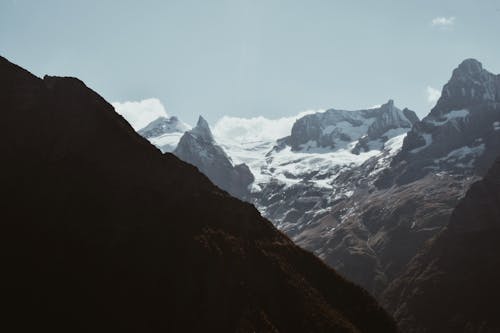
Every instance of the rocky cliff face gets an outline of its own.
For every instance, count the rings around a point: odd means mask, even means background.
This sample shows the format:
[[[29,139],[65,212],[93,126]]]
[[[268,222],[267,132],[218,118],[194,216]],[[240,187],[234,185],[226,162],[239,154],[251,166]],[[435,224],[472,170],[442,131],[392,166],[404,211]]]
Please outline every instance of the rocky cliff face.
[[[249,168],[245,164],[233,165],[232,161],[225,152],[215,141],[208,124],[204,118],[200,116],[197,125],[191,130],[185,133],[181,138],[174,152],[174,154],[184,161],[196,166],[203,173],[215,184],[221,188],[227,191],[232,195],[242,199],[246,198],[249,193],[248,187],[255,180]]]
[[[444,86],[442,96],[435,108],[421,121],[412,120],[413,126],[406,136],[404,129],[387,131],[400,134],[386,140],[379,133],[391,124],[405,125],[400,113],[390,102],[383,106],[378,118],[357,127],[354,120],[348,122],[341,112],[331,112],[330,116],[341,130],[331,130],[337,134],[334,141],[338,148],[344,128],[365,128],[367,132],[357,133],[355,145],[345,146],[349,153],[340,155],[344,163],[337,163],[334,157],[310,144],[299,144],[300,151],[290,153],[286,164],[284,157],[275,169],[282,165],[296,174],[295,182],[287,184],[277,180],[269,182],[256,202],[259,209],[298,244],[314,252],[348,278],[362,285],[380,298],[386,287],[403,272],[406,266],[430,238],[439,233],[446,224],[448,217],[469,187],[498,154],[500,127],[500,107],[496,91],[498,76],[487,72],[476,60],[466,60],[454,71],[449,83]],[[298,121],[299,127],[307,140],[319,137],[310,129],[326,127],[323,113],[315,118],[313,114],[305,121]],[[299,158],[304,160],[314,154],[314,164],[318,168],[290,168]],[[268,160],[277,159],[280,152],[286,151],[286,144],[267,155]],[[377,148],[367,152],[360,148],[358,156],[352,148],[362,146]],[[320,164],[321,156],[328,156],[325,162]],[[352,156],[360,157],[357,164]]]
[[[375,109],[352,111],[331,110],[321,113],[311,114],[297,120],[293,126],[291,136],[278,141],[275,147],[268,152],[259,170],[261,174],[258,178],[259,182],[256,187],[260,189],[252,194],[257,207],[281,229],[294,238],[329,214],[332,205],[351,196],[361,180],[357,181],[339,177],[343,172],[347,173],[351,170],[359,170],[365,178],[377,174],[388,165],[401,146],[405,133],[410,130],[412,123],[418,119],[414,112],[397,108],[392,100]],[[374,160],[371,168],[361,166],[369,160]]]
[[[1,291],[4,308],[2,324],[9,331],[47,330],[64,332],[113,331],[137,332],[168,331],[251,332],[258,331],[281,332],[396,332],[393,322],[366,292],[343,279],[311,254],[300,249],[278,231],[251,206],[227,195],[193,167],[170,154],[162,154],[134,131],[126,121],[115,113],[111,105],[77,79],[56,77],[38,78],[0,57],[0,100],[2,119],[6,124],[23,124],[22,132],[15,126],[7,126],[1,131],[2,171],[0,175],[1,216],[0,251],[2,259]]]
[[[494,160],[500,140],[500,75],[494,75],[483,68],[481,63],[473,59],[467,59],[455,69],[449,82],[444,86],[441,97],[428,116],[414,126],[405,139],[402,150],[394,160],[392,166],[393,172],[387,173],[387,177],[382,177],[379,183],[382,187],[393,183],[402,184],[407,183],[422,177],[427,174],[441,170],[462,174],[474,174],[483,175]]]
[[[500,297],[500,288],[498,282],[500,278],[500,209],[500,160],[497,160],[484,179],[472,185],[470,189],[452,213],[447,227],[414,258],[403,273],[390,285],[383,296],[385,306],[394,313],[403,332],[455,332],[459,331],[476,332],[496,332],[500,330],[500,323],[497,304]]]
[[[353,111],[349,111],[330,109],[323,113],[318,113],[305,116],[297,120],[292,127],[291,135],[288,141],[294,151],[305,149],[321,147],[322,148],[342,148],[347,146],[350,142],[358,141],[358,144],[353,148],[353,152],[359,154],[360,151],[368,151],[375,148],[380,148],[382,143],[389,139],[391,135],[390,130],[410,129],[412,124],[419,119],[414,112],[407,109],[404,112],[394,106],[394,102],[391,100],[378,108],[365,110]]]

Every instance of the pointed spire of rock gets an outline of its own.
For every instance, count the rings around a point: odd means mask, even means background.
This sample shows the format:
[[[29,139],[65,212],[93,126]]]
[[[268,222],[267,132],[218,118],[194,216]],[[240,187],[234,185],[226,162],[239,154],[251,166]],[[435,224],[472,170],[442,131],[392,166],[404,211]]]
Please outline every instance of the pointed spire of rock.
[[[200,115],[196,126],[190,132],[197,137],[206,141],[210,141],[210,142],[214,141],[214,139],[209,126],[208,122]]]

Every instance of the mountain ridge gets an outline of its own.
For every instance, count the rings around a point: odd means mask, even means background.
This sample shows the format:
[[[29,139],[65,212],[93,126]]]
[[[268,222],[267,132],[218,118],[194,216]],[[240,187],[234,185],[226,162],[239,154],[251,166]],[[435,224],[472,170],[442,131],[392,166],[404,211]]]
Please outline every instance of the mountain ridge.
[[[6,305],[3,325],[21,331],[50,327],[52,331],[155,331],[159,330],[266,331],[318,331],[367,332],[373,329],[396,331],[392,320],[365,291],[346,281],[310,254],[300,249],[278,231],[251,206],[231,197],[215,186],[194,167],[167,153],[163,155],[145,139],[139,136],[125,120],[115,113],[111,105],[77,79],[52,77],[39,78],[0,57],[0,99],[5,122],[23,124],[25,133],[8,126],[1,134],[0,146],[5,159],[0,177],[2,201],[2,229],[0,247],[4,270],[2,276],[2,303]]]

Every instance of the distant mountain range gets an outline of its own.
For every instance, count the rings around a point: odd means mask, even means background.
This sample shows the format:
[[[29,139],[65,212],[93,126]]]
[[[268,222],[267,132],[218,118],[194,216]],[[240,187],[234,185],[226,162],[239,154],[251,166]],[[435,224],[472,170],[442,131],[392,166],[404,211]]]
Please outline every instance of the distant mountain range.
[[[240,197],[255,204],[259,211],[301,246],[312,251],[346,277],[366,288],[393,311],[405,330],[412,331],[411,327],[451,329],[444,324],[448,317],[416,324],[416,316],[432,316],[432,306],[426,313],[422,308],[426,296],[414,307],[403,303],[412,296],[405,291],[406,283],[417,284],[410,277],[416,270],[416,259],[426,255],[428,241],[441,234],[454,210],[472,184],[486,174],[500,153],[500,76],[488,72],[476,59],[466,59],[454,70],[435,107],[421,121],[412,110],[397,108],[392,100],[374,109],[351,111],[333,109],[300,117],[294,124],[289,135],[273,142],[256,140],[246,143],[215,143],[224,153],[225,158],[212,159],[210,169],[215,170],[224,164],[226,171],[240,163],[246,163],[254,178]],[[216,184],[228,191],[232,186],[215,179],[203,164],[191,157],[184,159],[199,167]],[[478,314],[470,323],[475,330],[480,328]],[[493,194],[485,201],[499,202]],[[494,261],[491,265],[496,273],[499,269]],[[245,184],[231,179],[231,183]],[[426,278],[432,284],[432,277]],[[494,317],[488,317],[487,323]]]

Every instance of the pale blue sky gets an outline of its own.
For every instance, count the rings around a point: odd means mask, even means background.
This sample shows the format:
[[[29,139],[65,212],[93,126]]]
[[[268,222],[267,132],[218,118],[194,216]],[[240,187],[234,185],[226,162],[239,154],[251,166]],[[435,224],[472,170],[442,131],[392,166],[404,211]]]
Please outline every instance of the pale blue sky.
[[[431,106],[427,99],[427,87],[441,88],[457,65],[465,58],[474,57],[481,61],[486,68],[494,72],[500,72],[500,0],[406,1],[324,1],[228,0],[138,1],[0,0],[0,54],[40,76],[47,74],[77,76],[110,101],[135,101],[153,97],[159,98],[169,113],[193,124],[198,114],[202,114],[212,123],[224,115],[247,117],[261,115],[272,118],[295,114],[302,110],[332,107],[354,109],[380,104],[391,98],[400,106],[408,106],[424,116]],[[432,20],[439,17],[445,18],[433,25]]]

